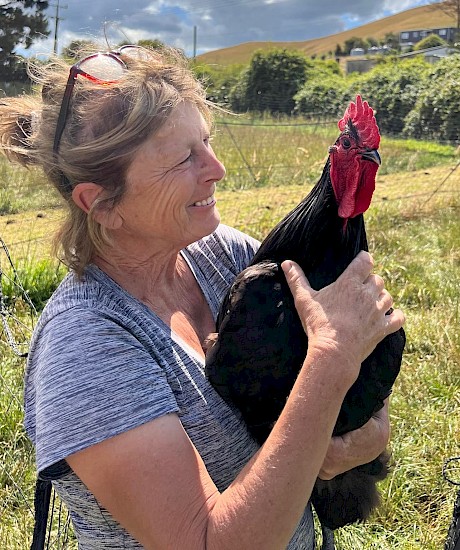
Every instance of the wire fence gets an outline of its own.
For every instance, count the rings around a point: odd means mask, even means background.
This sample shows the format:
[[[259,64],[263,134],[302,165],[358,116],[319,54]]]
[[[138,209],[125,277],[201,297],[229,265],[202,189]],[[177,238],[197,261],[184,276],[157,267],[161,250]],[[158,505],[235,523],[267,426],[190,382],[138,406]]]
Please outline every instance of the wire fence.
[[[4,172],[7,168],[0,166],[4,180],[14,180],[14,186],[0,183],[0,348],[2,354],[0,369],[0,451],[4,459],[0,464],[0,540],[6,541],[10,550],[26,548],[27,536],[31,536],[33,525],[33,492],[35,480],[33,472],[33,450],[22,429],[22,382],[29,339],[38,315],[34,302],[23,284],[23,275],[16,266],[32,254],[32,261],[38,261],[49,248],[56,224],[63,216],[58,195],[44,189],[43,182],[25,171]],[[222,121],[217,125],[216,151],[227,167],[227,182],[222,186],[234,191],[260,188],[281,189],[285,184],[310,187],[319,176],[325,159],[325,152],[337,133],[336,123],[318,118],[308,121],[287,121],[242,120]],[[389,143],[383,146],[390,165],[387,174],[419,168],[413,186],[400,186],[400,191],[388,196],[385,189],[376,191],[375,202],[401,201],[416,198],[420,209],[441,195],[460,195],[460,162],[452,149],[438,152],[438,157],[425,168],[424,159],[435,154],[430,149],[405,147],[400,143],[393,144]],[[46,548],[55,549],[74,548],[75,542],[70,528],[68,514],[54,494]],[[419,180],[432,171],[429,184],[421,185]],[[9,513],[18,509],[22,510],[19,520]],[[15,212],[30,212],[25,216],[17,221]],[[6,287],[15,289],[6,296],[1,291]],[[14,540],[14,533],[27,533],[18,540]],[[1,534],[2,530],[9,530],[11,538]]]

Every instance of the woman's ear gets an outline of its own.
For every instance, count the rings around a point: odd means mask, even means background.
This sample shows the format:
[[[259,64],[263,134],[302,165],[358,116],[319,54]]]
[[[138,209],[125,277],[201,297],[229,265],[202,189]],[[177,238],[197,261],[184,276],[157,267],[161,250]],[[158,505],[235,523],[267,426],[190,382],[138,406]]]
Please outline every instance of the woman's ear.
[[[88,214],[91,208],[96,200],[101,194],[103,191],[103,187],[94,183],[86,182],[77,184],[72,191],[72,198],[75,204],[83,211]]]
[[[83,182],[76,185],[72,192],[72,198],[75,204],[87,214],[92,210],[92,217],[101,225],[109,229],[119,229],[122,225],[122,219],[119,215],[116,209],[112,208],[113,209],[106,208],[102,205],[97,204],[104,190],[102,186],[91,182]]]

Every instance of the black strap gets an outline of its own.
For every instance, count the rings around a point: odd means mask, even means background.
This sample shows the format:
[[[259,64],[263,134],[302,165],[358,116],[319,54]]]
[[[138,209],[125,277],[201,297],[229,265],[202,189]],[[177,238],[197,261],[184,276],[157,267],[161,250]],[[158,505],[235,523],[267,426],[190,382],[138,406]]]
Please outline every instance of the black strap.
[[[62,460],[40,472],[37,477],[34,500],[35,514],[33,537],[30,550],[43,550],[45,547],[45,543],[47,528],[52,488],[51,480],[59,479],[68,474],[71,470],[66,461]]]
[[[38,477],[36,482],[34,502],[35,510],[35,519],[32,544],[31,545],[30,550],[44,550],[45,542],[51,495],[52,485],[50,480],[43,480]]]

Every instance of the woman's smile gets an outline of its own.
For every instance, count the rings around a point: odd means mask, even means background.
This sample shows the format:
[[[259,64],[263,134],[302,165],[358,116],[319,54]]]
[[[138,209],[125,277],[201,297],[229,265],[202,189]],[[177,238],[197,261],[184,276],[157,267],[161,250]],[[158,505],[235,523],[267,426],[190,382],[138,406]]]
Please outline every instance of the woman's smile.
[[[196,202],[191,205],[194,207],[199,207],[214,206],[217,202],[213,194],[207,198]]]

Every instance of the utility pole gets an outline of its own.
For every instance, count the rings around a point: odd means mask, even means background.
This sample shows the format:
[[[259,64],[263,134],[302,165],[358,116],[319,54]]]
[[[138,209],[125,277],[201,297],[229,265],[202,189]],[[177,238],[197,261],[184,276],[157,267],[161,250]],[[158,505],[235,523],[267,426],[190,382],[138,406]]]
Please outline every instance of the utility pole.
[[[49,5],[56,8],[56,13],[54,17],[50,17],[50,19],[54,19],[55,21],[54,38],[54,49],[53,47],[54,54],[57,54],[58,36],[58,29],[59,21],[63,20],[63,18],[59,16],[59,10],[62,9],[67,9],[68,7],[69,6],[65,5],[60,6],[60,0],[57,0],[57,4],[51,4]]]
[[[197,26],[194,26],[193,31],[193,58],[195,61],[196,56],[197,38]]]

